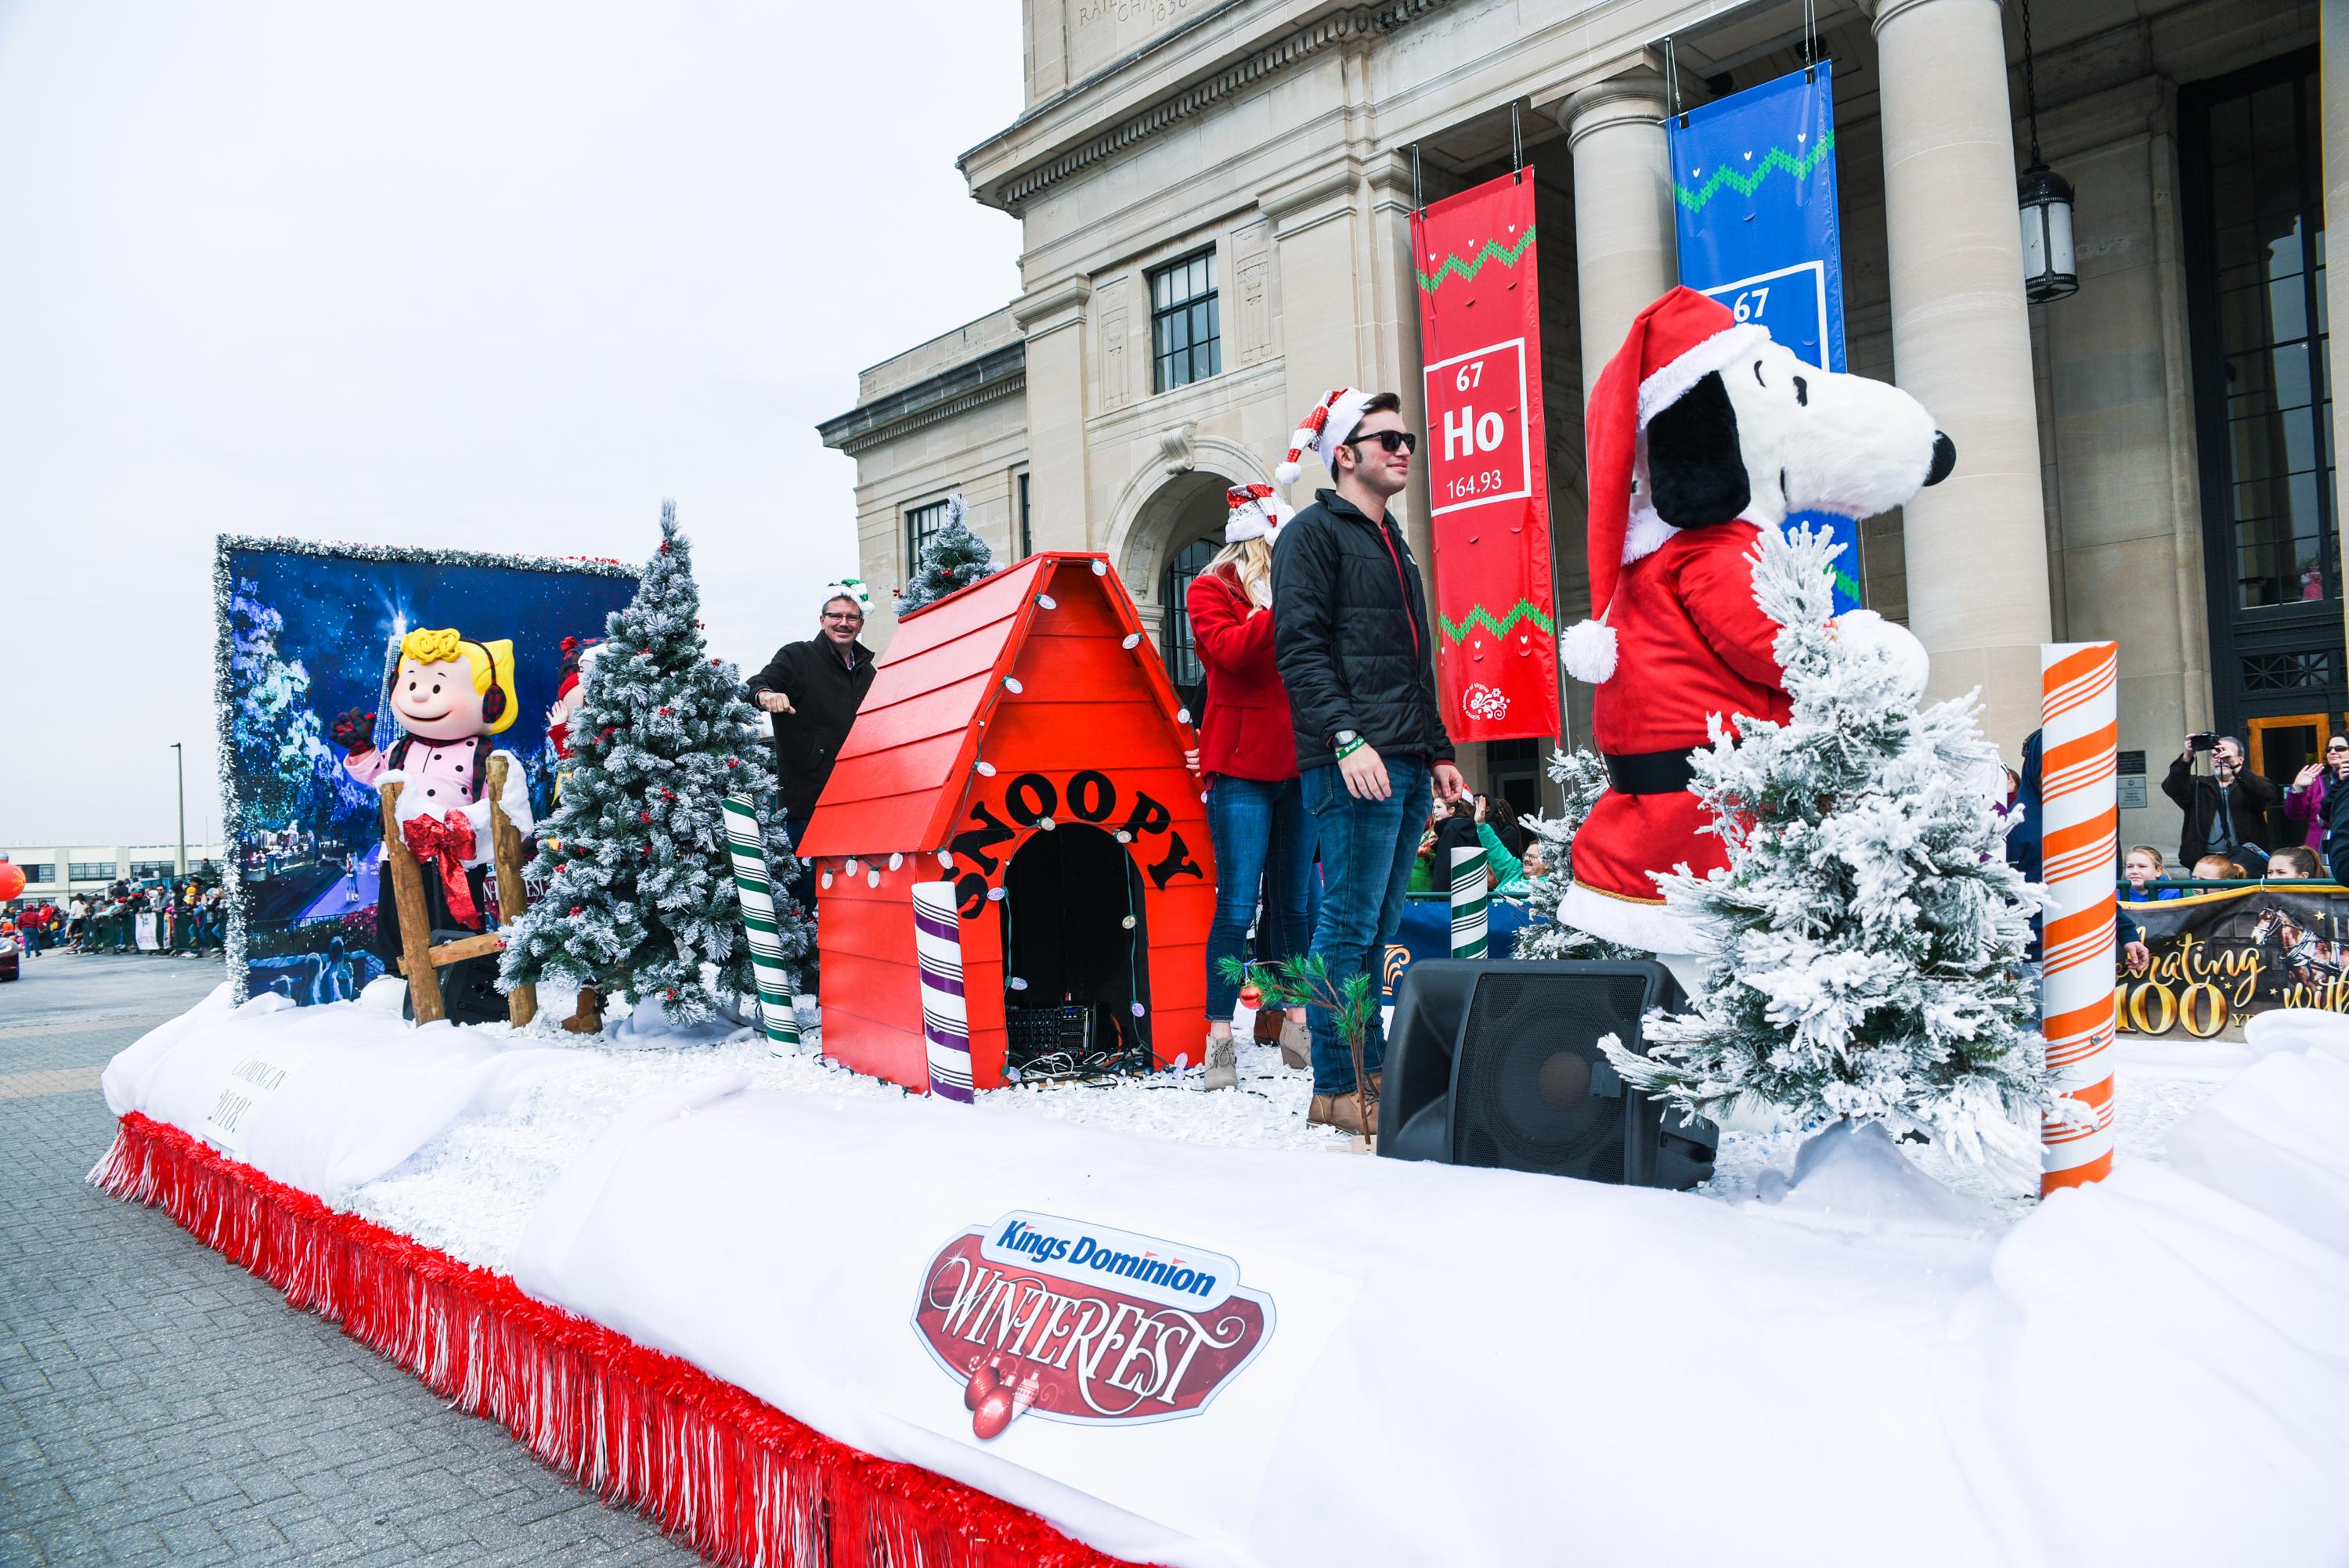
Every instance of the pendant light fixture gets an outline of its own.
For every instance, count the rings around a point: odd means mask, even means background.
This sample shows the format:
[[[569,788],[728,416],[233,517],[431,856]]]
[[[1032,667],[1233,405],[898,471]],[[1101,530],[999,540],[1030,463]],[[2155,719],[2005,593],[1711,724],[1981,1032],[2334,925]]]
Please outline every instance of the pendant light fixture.
[[[2078,288],[2073,224],[2073,187],[2043,160],[2040,147],[2029,0],[2021,3],[2027,111],[2031,134],[2031,160],[2018,181],[2023,263],[2026,295],[2032,303],[2048,303],[2075,294]]]

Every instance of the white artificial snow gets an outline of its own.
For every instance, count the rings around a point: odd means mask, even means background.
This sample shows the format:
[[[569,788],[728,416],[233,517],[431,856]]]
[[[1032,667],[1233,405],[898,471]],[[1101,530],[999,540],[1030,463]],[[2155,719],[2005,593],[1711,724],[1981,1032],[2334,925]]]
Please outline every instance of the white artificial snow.
[[[2349,1020],[2283,1020],[2247,1045],[2124,1043],[2115,1177],[2037,1203],[2025,1179],[1880,1140],[1779,1193],[1805,1135],[1727,1136],[1719,1177],[1696,1195],[1330,1154],[1349,1140],[1303,1123],[1309,1079],[1242,1036],[1241,1090],[1199,1093],[1197,1073],[990,1092],[966,1111],[747,1037],[690,1047],[564,1036],[553,996],[531,1029],[411,1030],[374,1007],[200,1009],[125,1052],[109,1083],[129,1098],[228,1056],[239,1032],[295,1029],[362,1057],[421,1062],[458,1035],[484,1083],[395,1166],[345,1195],[347,1207],[737,1382],[842,1441],[981,1485],[1107,1551],[1177,1568],[1643,1561],[1656,1551],[1746,1563],[2166,1564],[2349,1561]],[[982,1447],[920,1424],[960,1410],[959,1391],[925,1365],[905,1317],[922,1263],[960,1227],[1032,1206],[1229,1253],[1250,1276],[1345,1281],[1340,1293],[1276,1292],[1300,1326],[1317,1301],[1343,1316],[1268,1428],[1275,1448],[1238,1525],[1205,1527],[1189,1498],[1232,1479],[1171,1455],[1228,1455],[1230,1402],[1193,1421],[1086,1434],[1091,1444],[1171,1456],[1132,1471],[1164,1480],[1113,1506],[1055,1476],[1040,1436]],[[1933,1213],[1873,1202],[1914,1169],[1965,1196]],[[381,1078],[345,1119],[383,1119]],[[910,1416],[890,1413],[885,1385],[922,1401]]]

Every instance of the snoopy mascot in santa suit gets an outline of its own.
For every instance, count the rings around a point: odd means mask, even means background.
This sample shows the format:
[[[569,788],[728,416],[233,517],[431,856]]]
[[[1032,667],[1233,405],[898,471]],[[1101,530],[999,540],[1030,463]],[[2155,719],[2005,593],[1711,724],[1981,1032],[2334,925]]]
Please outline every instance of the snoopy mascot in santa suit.
[[[1713,720],[1733,727],[1739,715],[1784,722],[1791,708],[1773,647],[1780,627],[1757,607],[1751,576],[1758,532],[1806,510],[1864,519],[1901,504],[1952,471],[1956,448],[1918,401],[1887,383],[1815,368],[1711,298],[1681,286],[1645,308],[1593,387],[1587,424],[1589,463],[1588,561],[1594,617],[1566,631],[1560,655],[1568,675],[1597,685],[1591,724],[1610,782],[1571,843],[1572,882],[1560,906],[1560,921],[1620,944],[1651,950],[1692,995],[1702,984],[1703,944],[1692,921],[1662,898],[1655,878],[1681,868],[1700,875],[1726,865],[1724,848],[1691,787],[1692,749],[1708,745]],[[1899,660],[1920,695],[1928,670],[1924,650],[1905,629],[1864,610],[1837,617],[1837,632]]]

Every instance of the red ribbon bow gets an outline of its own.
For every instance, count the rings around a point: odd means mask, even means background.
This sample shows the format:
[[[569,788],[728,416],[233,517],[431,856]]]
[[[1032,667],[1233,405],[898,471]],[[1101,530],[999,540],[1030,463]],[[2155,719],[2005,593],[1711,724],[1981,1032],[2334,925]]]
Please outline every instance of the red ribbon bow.
[[[403,842],[421,863],[437,863],[451,916],[469,929],[481,930],[482,921],[473,901],[463,861],[476,851],[477,834],[474,826],[460,810],[451,810],[440,820],[422,815],[408,819],[402,825]]]

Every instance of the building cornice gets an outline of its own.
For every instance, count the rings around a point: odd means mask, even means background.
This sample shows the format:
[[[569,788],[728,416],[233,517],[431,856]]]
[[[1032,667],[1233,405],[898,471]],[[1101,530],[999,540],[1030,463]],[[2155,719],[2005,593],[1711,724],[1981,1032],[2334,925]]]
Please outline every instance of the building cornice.
[[[1014,343],[958,365],[817,425],[823,444],[853,456],[914,431],[949,419],[986,405],[1025,393],[1025,344]]]
[[[1026,203],[1051,186],[1306,59],[1348,41],[1383,36],[1449,4],[1453,0],[1381,0],[1335,12],[1302,25],[1097,129],[1077,129],[1002,173],[974,172],[1004,151],[1020,132],[1037,125],[1044,108],[1064,106],[1073,92],[1033,111],[957,160],[975,200],[1018,215]],[[1081,87],[1090,88],[1101,84],[1099,77]]]

